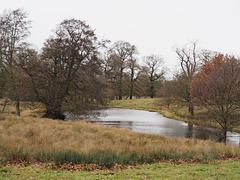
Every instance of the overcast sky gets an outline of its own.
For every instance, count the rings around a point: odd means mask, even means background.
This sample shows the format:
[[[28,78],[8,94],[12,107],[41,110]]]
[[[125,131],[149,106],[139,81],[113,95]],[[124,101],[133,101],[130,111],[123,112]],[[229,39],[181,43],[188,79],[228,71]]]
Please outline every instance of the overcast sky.
[[[197,41],[201,48],[232,54],[240,56],[240,0],[38,0],[0,0],[0,13],[2,14],[5,9],[11,9],[22,8],[29,13],[29,18],[32,22],[31,36],[28,40],[39,48],[41,48],[44,41],[52,34],[52,30],[64,19],[74,18],[86,21],[95,31],[99,39],[105,38],[109,39],[113,43],[118,40],[126,41],[137,46],[140,56],[155,54],[162,55],[168,67],[173,70],[178,62],[175,54],[173,50],[173,46],[181,46],[191,41]]]

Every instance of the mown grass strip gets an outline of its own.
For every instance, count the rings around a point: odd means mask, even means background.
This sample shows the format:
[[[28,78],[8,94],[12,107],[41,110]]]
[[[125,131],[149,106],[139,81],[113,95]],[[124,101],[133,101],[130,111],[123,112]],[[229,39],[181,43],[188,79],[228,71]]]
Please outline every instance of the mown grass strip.
[[[6,167],[0,167],[0,179],[54,179],[117,179],[240,179],[240,162],[233,160],[229,160],[225,161],[216,161],[206,164],[181,164],[157,163],[151,165],[147,165],[132,167],[128,169],[121,170],[119,169],[103,171],[94,171],[88,172],[87,168],[81,172],[65,170],[55,169],[48,169],[48,168],[36,165],[33,165],[25,167],[10,166]]]

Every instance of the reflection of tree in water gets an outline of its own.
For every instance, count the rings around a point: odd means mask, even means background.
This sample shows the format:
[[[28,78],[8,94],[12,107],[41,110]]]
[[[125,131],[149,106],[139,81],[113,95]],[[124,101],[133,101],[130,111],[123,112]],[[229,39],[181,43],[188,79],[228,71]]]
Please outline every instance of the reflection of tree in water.
[[[66,117],[65,120],[70,121],[86,120],[88,122],[97,122],[101,121],[100,116],[103,117],[104,117],[108,116],[107,112],[105,112],[103,108],[98,108],[94,110],[87,110],[85,111],[81,114],[76,115],[76,114],[70,112],[66,113],[65,114]]]
[[[110,126],[120,128],[126,128],[132,130],[133,130],[133,122],[131,121],[102,121],[98,122],[98,124]]]
[[[124,121],[126,122],[122,121],[120,125],[121,126],[122,126],[131,130],[133,130],[133,122],[131,121]]]
[[[188,126],[186,133],[186,138],[193,138],[205,140],[210,139],[218,142],[222,142],[223,140],[223,136],[222,138],[221,132],[220,130],[208,128],[198,127],[194,127],[193,124],[189,123]]]
[[[193,128],[193,124],[192,123],[188,123],[188,127],[186,132],[186,136],[184,137],[188,138],[192,138],[193,136],[193,130],[194,132]]]

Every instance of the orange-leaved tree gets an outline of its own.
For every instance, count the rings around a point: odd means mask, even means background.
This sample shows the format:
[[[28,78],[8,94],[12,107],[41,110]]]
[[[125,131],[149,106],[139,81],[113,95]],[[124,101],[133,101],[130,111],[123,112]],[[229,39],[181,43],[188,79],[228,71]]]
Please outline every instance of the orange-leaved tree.
[[[240,103],[240,62],[233,56],[218,54],[209,61],[206,61],[201,71],[197,75],[195,80],[191,84],[191,95],[194,100],[201,105],[205,106],[214,119],[220,126],[222,130],[222,139],[224,143],[226,143],[227,131],[231,131],[234,127],[240,124],[240,117],[239,113]]]

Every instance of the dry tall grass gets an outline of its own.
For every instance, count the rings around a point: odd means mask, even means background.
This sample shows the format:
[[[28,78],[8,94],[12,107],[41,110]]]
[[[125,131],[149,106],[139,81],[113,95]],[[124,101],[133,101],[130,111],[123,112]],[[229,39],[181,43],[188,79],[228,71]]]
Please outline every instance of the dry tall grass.
[[[218,156],[228,156],[235,155],[240,156],[240,148],[235,146],[226,146],[223,144],[207,141],[193,139],[171,138],[164,137],[164,136],[132,132],[129,130],[101,126],[96,124],[91,124],[84,122],[68,122],[56,120],[27,117],[18,117],[14,115],[0,115],[0,159],[4,159],[3,149],[20,149],[27,150],[32,152],[51,151],[61,150],[66,151],[72,151],[80,153],[99,152],[122,154],[136,152],[141,155],[145,155],[153,153],[160,153],[174,155],[192,154],[196,157],[200,157],[211,155]]]

